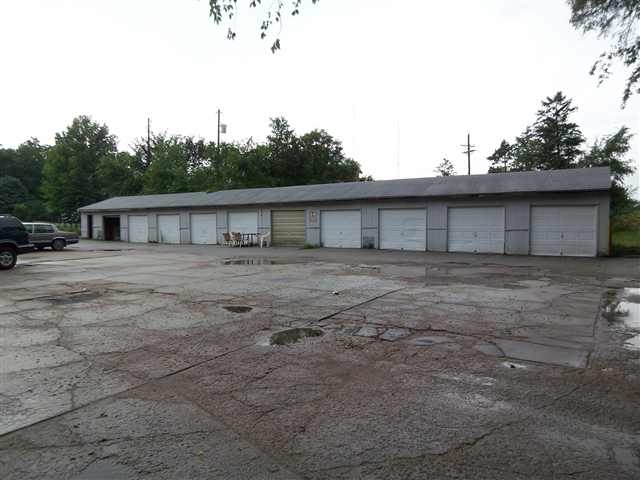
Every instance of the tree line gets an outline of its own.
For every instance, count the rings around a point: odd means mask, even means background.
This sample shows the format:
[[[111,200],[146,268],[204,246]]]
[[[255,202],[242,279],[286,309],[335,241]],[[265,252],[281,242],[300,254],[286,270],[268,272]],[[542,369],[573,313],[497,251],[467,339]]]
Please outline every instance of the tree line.
[[[362,177],[361,164],[345,156],[341,143],[324,130],[314,130],[298,136],[285,118],[271,119],[271,131],[265,142],[256,142],[251,139],[245,142],[217,144],[193,137],[160,133],[136,140],[128,151],[118,151],[117,139],[107,127],[86,116],[79,116],[64,131],[56,134],[53,146],[43,145],[35,137],[14,148],[0,148],[0,212],[11,213],[26,221],[38,219],[71,222],[78,220],[77,208],[114,196],[205,191],[238,188],[268,187],[367,180],[372,177]]]
[[[606,166],[610,167],[612,174],[611,201],[611,211],[612,215],[624,212],[637,207],[638,202],[633,198],[633,190],[624,184],[624,178],[636,172],[632,159],[628,157],[631,146],[632,135],[627,126],[622,126],[615,132],[596,139],[592,144],[588,145],[579,125],[570,118],[577,108],[561,91],[544,99],[533,123],[525,128],[523,132],[510,142],[504,139],[487,159],[490,163],[489,173],[521,171],[535,171]],[[443,176],[455,175],[455,167],[446,157],[436,168],[436,172]]]

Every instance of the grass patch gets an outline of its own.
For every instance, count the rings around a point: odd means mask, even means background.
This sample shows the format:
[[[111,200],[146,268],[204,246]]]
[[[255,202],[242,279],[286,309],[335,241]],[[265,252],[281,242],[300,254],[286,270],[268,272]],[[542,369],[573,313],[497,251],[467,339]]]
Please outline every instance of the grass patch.
[[[612,254],[616,256],[631,255],[640,255],[640,230],[634,231],[612,231]]]
[[[312,249],[319,248],[319,246],[317,245],[312,244],[308,243],[305,243],[303,247],[303,249]]]

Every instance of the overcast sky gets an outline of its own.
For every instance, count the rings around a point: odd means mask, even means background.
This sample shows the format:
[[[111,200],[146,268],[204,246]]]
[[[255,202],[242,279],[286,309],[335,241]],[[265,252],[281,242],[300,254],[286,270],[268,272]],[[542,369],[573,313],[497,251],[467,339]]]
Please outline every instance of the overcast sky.
[[[601,87],[587,71],[608,42],[576,32],[569,24],[569,8],[564,0],[498,0],[433,2],[421,0],[321,0],[315,7],[307,0],[300,16],[286,17],[280,36],[283,50],[274,55],[269,50],[270,42],[259,39],[259,18],[255,10],[242,9],[235,26],[239,36],[233,42],[225,39],[226,27],[216,27],[209,18],[207,0],[0,0],[0,145],[15,146],[33,135],[47,144],[78,115],[87,114],[109,126],[123,149],[145,132],[147,116],[151,116],[153,130],[215,139],[217,107],[222,109],[223,123],[228,123],[227,141],[266,138],[270,116],[285,116],[299,134],[320,127],[342,141],[347,154],[362,164],[363,171],[377,179],[429,176],[444,156],[452,160],[459,173],[466,173],[466,158],[461,152],[468,130],[477,150],[472,159],[472,173],[486,173],[487,159],[503,138],[511,140],[533,121],[542,99],[561,89],[580,108],[575,117],[589,141],[628,125],[637,136],[640,129],[640,98],[634,97],[623,111],[619,106],[626,72],[622,69]],[[640,137],[635,136],[633,158],[640,159]]]

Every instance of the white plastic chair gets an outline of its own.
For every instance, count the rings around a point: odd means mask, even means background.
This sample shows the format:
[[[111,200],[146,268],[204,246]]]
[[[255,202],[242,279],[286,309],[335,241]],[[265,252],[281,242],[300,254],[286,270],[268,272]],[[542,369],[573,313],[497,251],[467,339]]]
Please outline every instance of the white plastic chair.
[[[260,248],[262,248],[264,243],[266,246],[270,246],[270,239],[271,233],[270,231],[268,232],[263,234],[259,234],[259,240]]]

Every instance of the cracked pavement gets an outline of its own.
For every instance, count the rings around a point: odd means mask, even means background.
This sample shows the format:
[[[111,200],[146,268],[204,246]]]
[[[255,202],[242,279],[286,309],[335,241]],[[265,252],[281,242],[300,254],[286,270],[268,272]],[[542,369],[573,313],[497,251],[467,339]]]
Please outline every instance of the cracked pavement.
[[[402,252],[229,248],[122,244],[88,241],[62,252],[41,252],[21,257],[15,270],[0,275],[0,467],[4,479],[69,478],[149,479],[208,478],[322,479],[326,478],[629,479],[640,477],[640,352],[625,342],[630,335],[601,314],[624,287],[639,287],[639,263],[632,259],[562,259]],[[272,345],[271,334],[298,327],[319,330],[324,334],[285,345]]]

